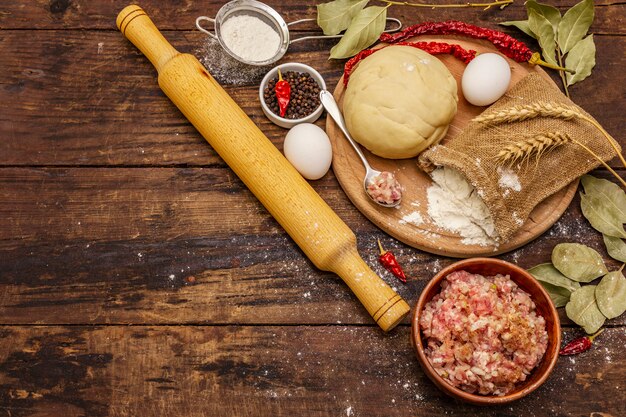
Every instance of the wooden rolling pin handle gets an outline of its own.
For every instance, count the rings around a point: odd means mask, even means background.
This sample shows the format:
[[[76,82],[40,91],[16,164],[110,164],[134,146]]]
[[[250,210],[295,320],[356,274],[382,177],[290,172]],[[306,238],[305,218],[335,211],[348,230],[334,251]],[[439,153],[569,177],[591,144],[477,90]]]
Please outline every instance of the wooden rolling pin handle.
[[[402,298],[398,295],[372,271],[358,255],[354,233],[348,227],[293,167],[282,154],[210,75],[198,60],[191,55],[178,53],[165,39],[143,10],[137,6],[129,6],[121,11],[117,19],[117,25],[124,35],[148,57],[159,73],[159,86],[294,240],[312,262],[319,268],[337,273],[348,285],[383,330],[390,330],[408,314],[409,308]]]
[[[328,269],[341,277],[365,307],[378,325],[385,331],[392,329],[401,322],[410,310],[408,304],[374,272],[369,267],[358,254],[357,250],[351,248],[340,254]]]
[[[116,25],[123,35],[135,45],[150,61],[159,73],[166,63],[179,53],[163,36],[159,30],[142,8],[136,5],[131,5],[124,8],[118,15],[116,21]],[[127,30],[131,24],[132,22],[132,30]]]

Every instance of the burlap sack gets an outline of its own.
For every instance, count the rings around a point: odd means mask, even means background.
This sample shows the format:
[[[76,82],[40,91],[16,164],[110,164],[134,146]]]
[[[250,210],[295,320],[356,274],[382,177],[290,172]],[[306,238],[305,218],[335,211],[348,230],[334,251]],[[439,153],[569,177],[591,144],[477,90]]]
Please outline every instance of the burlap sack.
[[[539,117],[516,122],[491,125],[472,121],[460,134],[441,145],[436,146],[421,154],[418,160],[421,168],[429,173],[437,166],[452,167],[463,173],[471,184],[475,187],[489,209],[501,241],[505,241],[521,227],[535,206],[547,197],[558,191],[587,172],[599,166],[600,162],[575,143],[566,143],[542,154],[540,158],[531,157],[524,162],[509,165],[498,162],[497,154],[506,146],[526,139],[540,133],[558,132],[565,133],[590,148],[601,158],[606,161],[615,157],[616,153],[606,137],[590,123],[576,118],[565,120],[554,118]],[[575,107],[586,116],[591,117],[560,92],[556,85],[538,74],[530,74],[520,81],[504,96],[481,115],[488,115],[518,105],[526,105],[536,103],[552,103]],[[506,173],[514,173],[519,181],[519,191],[501,185],[511,178],[502,178],[504,167]]]

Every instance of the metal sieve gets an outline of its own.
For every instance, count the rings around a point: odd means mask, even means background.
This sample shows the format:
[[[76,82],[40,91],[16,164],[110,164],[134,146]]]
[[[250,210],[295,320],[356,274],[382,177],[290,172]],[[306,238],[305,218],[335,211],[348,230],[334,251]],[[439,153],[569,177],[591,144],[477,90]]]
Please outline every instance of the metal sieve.
[[[291,40],[288,27],[300,23],[310,21],[315,21],[315,19],[303,19],[288,23],[272,8],[264,3],[254,0],[232,0],[221,7],[215,17],[211,18],[206,16],[201,16],[196,19],[196,27],[200,30],[219,42],[222,48],[231,56],[237,60],[246,64],[261,66],[270,64],[279,60],[286,52],[290,44],[301,41],[312,39],[339,38],[343,35],[325,35],[307,36]],[[239,56],[231,50],[221,35],[221,26],[230,18],[241,15],[245,15],[254,16],[270,26],[278,33],[280,41],[273,57],[262,61],[249,61]],[[400,20],[393,18],[387,18],[387,21],[392,21],[398,26],[384,32],[394,32],[402,28],[402,24]],[[206,29],[201,25],[205,21],[213,23],[214,27],[214,33]]]

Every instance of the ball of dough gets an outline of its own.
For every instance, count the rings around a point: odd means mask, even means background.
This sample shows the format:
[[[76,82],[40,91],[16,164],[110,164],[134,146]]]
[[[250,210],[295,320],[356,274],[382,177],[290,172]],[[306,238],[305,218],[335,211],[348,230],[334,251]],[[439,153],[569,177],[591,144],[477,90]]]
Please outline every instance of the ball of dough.
[[[457,110],[457,84],[453,76],[443,63],[433,56],[417,48],[406,46],[389,46],[373,54],[361,62],[351,75],[344,97],[343,106],[344,117],[349,131],[354,139],[373,153],[385,158],[395,159],[410,158],[415,156],[432,144],[436,143],[444,137]]]

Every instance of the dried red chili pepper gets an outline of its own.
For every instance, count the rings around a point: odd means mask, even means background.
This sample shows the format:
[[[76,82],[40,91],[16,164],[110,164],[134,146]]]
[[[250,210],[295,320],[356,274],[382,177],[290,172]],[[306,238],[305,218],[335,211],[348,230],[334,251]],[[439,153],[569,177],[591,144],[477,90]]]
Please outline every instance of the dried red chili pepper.
[[[456,44],[451,44],[440,42],[398,42],[394,45],[405,46],[411,46],[425,51],[433,55],[444,54],[450,54],[467,64],[476,56],[476,51],[471,50],[467,50]],[[378,49],[370,49],[361,51],[355,56],[346,62],[344,69],[344,85],[347,85],[350,76],[356,64],[360,61],[377,51],[384,48],[380,48]]]
[[[536,64],[559,70],[566,70],[565,68],[559,67],[542,61],[539,52],[533,52],[522,42],[502,32],[469,24],[459,21],[450,20],[442,22],[426,22],[408,27],[401,31],[393,34],[385,33],[381,34],[379,41],[387,43],[394,44],[415,36],[428,34],[433,35],[463,35],[471,38],[487,40],[489,41],[506,56],[518,62],[527,62],[534,65]]]
[[[406,282],[406,277],[394,254],[392,252],[384,250],[381,243],[378,238],[378,244],[380,251],[379,261],[382,266],[403,282],[407,283]]]
[[[591,336],[585,336],[577,338],[573,340],[564,346],[559,352],[559,354],[564,356],[568,355],[572,355],[576,354],[581,353],[590,349],[593,343],[593,341],[598,335],[604,331],[603,328]]]
[[[279,80],[277,81],[274,89],[279,106],[280,114],[281,117],[284,117],[286,113],[287,107],[290,101],[291,87],[289,83],[283,79],[280,69],[278,69]]]

